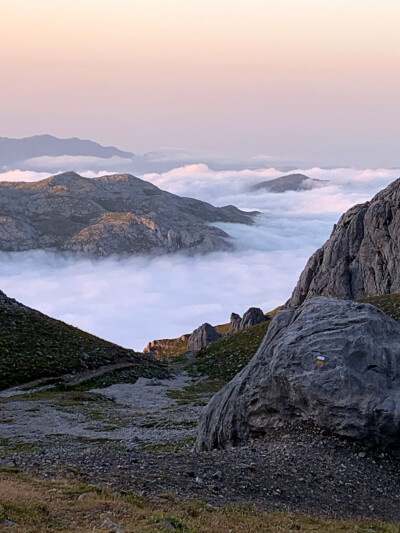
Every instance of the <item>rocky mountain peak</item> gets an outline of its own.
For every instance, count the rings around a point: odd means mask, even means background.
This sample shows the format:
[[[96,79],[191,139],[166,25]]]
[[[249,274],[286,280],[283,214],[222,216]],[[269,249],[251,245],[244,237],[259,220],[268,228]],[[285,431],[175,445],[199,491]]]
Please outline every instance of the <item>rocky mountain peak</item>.
[[[383,294],[400,293],[400,178],[381,191],[369,202],[354,206],[341,216],[327,242],[318,250],[310,258],[287,305],[294,308],[305,300],[318,295],[348,299],[355,299]]]

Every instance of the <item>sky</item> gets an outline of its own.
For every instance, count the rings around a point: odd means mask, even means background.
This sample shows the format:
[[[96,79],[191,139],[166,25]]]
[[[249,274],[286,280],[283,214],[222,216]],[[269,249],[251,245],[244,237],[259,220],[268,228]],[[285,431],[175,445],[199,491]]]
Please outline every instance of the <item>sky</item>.
[[[6,294],[31,307],[121,345],[140,350],[152,339],[171,338],[191,332],[204,322],[219,324],[228,322],[232,312],[243,314],[250,307],[260,307],[266,312],[284,303],[290,296],[309,257],[329,236],[340,215],[353,205],[369,199],[377,192],[398,177],[398,170],[329,169],[309,168],[305,174],[313,178],[327,180],[325,186],[313,190],[275,194],[249,191],[251,185],[282,174],[273,169],[215,171],[203,164],[181,166],[167,172],[146,174],[143,178],[173,193],[194,197],[218,206],[233,204],[240,208],[261,211],[254,226],[235,224],[218,224],[231,236],[234,250],[189,257],[183,254],[170,254],[154,258],[135,256],[122,260],[111,258],[97,261],[44,252],[0,253],[0,287]],[[32,181],[45,178],[45,173],[14,170],[0,174],[0,180],[15,181]],[[86,177],[94,177],[97,173],[91,172]]]
[[[400,2],[396,0],[205,0],[199,2],[181,0],[0,0],[0,136],[21,137],[47,132],[60,137],[78,136],[140,153],[160,147],[173,147],[229,153],[263,154],[302,161],[314,165],[352,165],[359,168],[399,166],[400,116]]]

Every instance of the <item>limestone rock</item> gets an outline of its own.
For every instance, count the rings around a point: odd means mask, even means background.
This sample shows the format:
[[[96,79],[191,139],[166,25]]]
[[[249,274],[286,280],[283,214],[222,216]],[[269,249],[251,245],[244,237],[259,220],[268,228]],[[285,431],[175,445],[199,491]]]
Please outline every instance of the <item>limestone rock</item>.
[[[188,340],[188,350],[192,352],[197,352],[212,342],[222,337],[222,336],[211,324],[205,323],[192,332]]]
[[[231,249],[229,235],[208,223],[223,222],[253,224],[254,213],[245,213],[232,206],[216,208],[207,203],[189,198],[182,198],[162,190],[148,182],[127,174],[119,174],[91,179],[82,177],[71,171],[33,183],[0,183],[0,251],[20,251],[34,249],[47,249],[72,252],[92,256],[104,256],[141,253],[152,254],[170,253],[182,250],[192,253]]]
[[[400,447],[400,324],[371,305],[320,297],[306,301],[300,308],[282,310],[273,317],[269,330],[258,351],[246,368],[213,397],[201,415],[196,446],[198,451],[233,445],[264,435],[272,428],[303,422],[313,423],[338,435],[353,438],[372,445],[378,444],[384,447]]]
[[[348,299],[353,299],[400,292],[400,178],[376,195],[371,201],[351,208],[341,217],[327,242],[318,250],[310,258],[287,305],[295,308],[305,300],[318,295]]]
[[[240,325],[240,330],[253,326],[262,322],[264,322],[268,319],[260,308],[250,307],[244,314],[241,320]]]
[[[230,321],[228,333],[229,335],[236,332],[240,330],[241,319],[240,315],[236,314],[237,313],[232,313],[230,319]]]
[[[242,330],[268,320],[268,319],[261,309],[253,307],[247,310],[244,314],[242,318],[238,314],[234,313],[231,314],[230,323],[228,333],[228,335]]]

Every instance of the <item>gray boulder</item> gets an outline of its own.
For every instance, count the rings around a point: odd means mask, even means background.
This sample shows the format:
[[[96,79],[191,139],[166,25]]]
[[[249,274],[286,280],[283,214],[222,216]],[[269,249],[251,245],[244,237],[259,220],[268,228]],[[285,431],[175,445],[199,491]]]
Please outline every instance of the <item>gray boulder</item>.
[[[287,305],[294,308],[305,300],[318,295],[348,299],[354,299],[384,294],[400,292],[400,178],[376,195],[371,201],[351,208],[339,220],[327,242],[318,250],[310,258]]]
[[[250,307],[244,314],[241,320],[240,325],[240,330],[247,328],[266,321],[268,319],[260,308]]]
[[[246,368],[213,397],[201,415],[196,446],[197,451],[222,448],[265,435],[270,429],[302,422],[307,422],[330,430],[337,435],[353,438],[368,444],[386,447],[400,447],[400,324],[372,305],[319,297],[307,301],[298,309],[286,309],[276,314],[258,351]]]
[[[242,318],[238,314],[234,313],[231,314],[230,323],[228,333],[228,335],[242,330],[265,321],[268,319],[260,308],[251,307],[244,314]]]
[[[197,352],[212,342],[222,337],[222,336],[213,326],[208,323],[204,323],[195,330],[193,332],[190,336],[188,340],[188,351]]]
[[[232,313],[230,318],[230,322],[228,331],[228,335],[232,334],[240,330],[241,318],[237,313]]]

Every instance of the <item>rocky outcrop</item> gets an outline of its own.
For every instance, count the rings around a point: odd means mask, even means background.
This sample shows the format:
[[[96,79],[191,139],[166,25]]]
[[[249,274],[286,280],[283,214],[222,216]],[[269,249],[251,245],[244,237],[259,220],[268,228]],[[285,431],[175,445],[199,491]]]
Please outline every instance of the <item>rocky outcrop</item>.
[[[244,314],[240,324],[240,329],[244,329],[266,321],[267,317],[260,308],[250,307]]]
[[[294,308],[305,300],[318,295],[348,299],[354,299],[384,294],[400,292],[400,178],[380,192],[369,202],[352,207],[340,219],[327,242],[318,250],[310,258],[287,305]]]
[[[253,224],[254,213],[245,213],[232,206],[216,208],[207,203],[189,198],[182,198],[164,191],[148,182],[126,174],[120,174],[92,179],[85,178],[69,171],[35,183],[12,183],[0,182],[0,251],[19,251],[33,249],[47,249],[73,252],[93,256],[109,256],[115,254],[132,254],[139,253],[158,254],[185,250],[191,252],[206,252],[229,249],[231,245],[228,234],[208,223],[223,222]]]
[[[204,323],[195,330],[193,332],[190,336],[188,340],[188,351],[193,352],[197,352],[199,351],[212,342],[222,337],[222,336],[213,326],[208,323]]]
[[[171,339],[164,339],[154,340],[148,343],[144,349],[143,353],[151,355],[158,359],[166,358],[171,357],[178,356],[188,351],[188,340],[190,336],[189,334],[183,334],[179,338]]]
[[[236,313],[232,313],[230,319],[229,327],[228,331],[228,335],[235,333],[240,330],[240,326],[241,322],[242,319],[240,315]]]
[[[234,333],[268,320],[268,318],[263,312],[260,308],[251,307],[244,314],[242,318],[238,314],[234,313],[231,314],[230,323],[229,327],[228,334]]]
[[[325,180],[314,179],[302,174],[292,174],[284,176],[278,178],[262,182],[252,186],[250,190],[253,191],[263,191],[275,193],[283,193],[287,191],[298,191],[309,190],[322,187],[326,185],[329,182]]]
[[[307,301],[297,309],[286,309],[277,313],[272,320],[267,334],[258,351],[246,368],[214,396],[202,414],[199,425],[196,450],[206,450],[230,446],[264,435],[274,428],[304,422],[311,423],[331,431],[335,434],[359,440],[366,444],[378,444],[384,447],[400,447],[400,324],[371,305],[319,297]]]
[[[137,370],[137,375],[152,375],[152,369],[161,370],[159,363],[137,353],[101,339],[62,322],[51,318],[8,297],[0,290],[0,390],[10,386],[27,382],[40,378],[59,376],[64,374],[96,369],[108,365],[113,365],[117,363],[128,363],[134,365]]]

